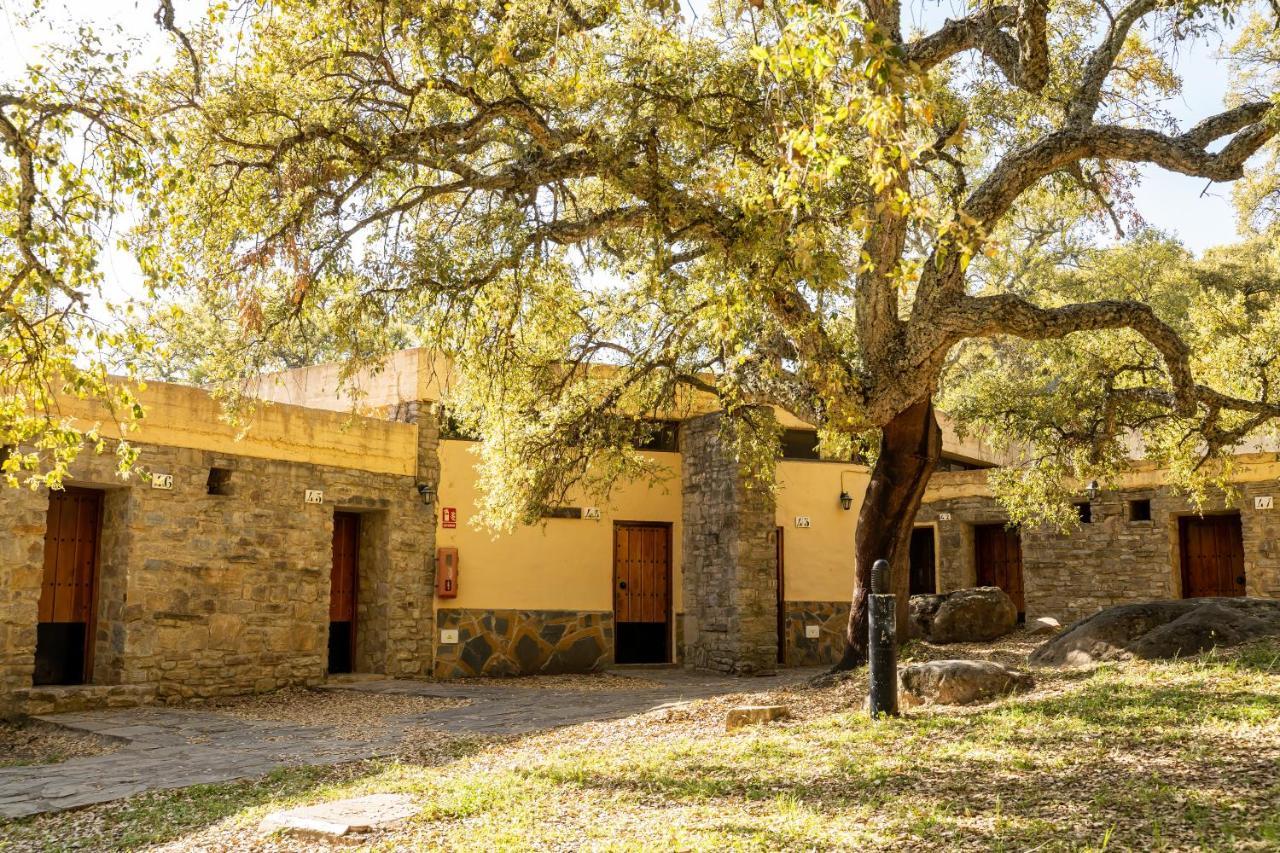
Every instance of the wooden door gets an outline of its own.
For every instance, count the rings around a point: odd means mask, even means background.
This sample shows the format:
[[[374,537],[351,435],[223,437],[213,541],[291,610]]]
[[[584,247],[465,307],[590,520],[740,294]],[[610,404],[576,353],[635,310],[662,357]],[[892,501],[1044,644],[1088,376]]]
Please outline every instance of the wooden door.
[[[671,550],[671,527],[665,524],[617,523],[614,529],[614,589],[615,661],[619,663],[660,663],[670,660],[669,645]]]
[[[1183,597],[1187,598],[1221,596],[1244,596],[1246,590],[1241,522],[1238,514],[1197,517],[1182,517],[1179,521]]]
[[[102,505],[102,492],[66,486],[63,490],[50,492],[46,527],[42,584],[38,607],[36,666],[35,682],[39,684],[84,682],[92,669],[92,636],[95,619],[98,558]]]
[[[977,581],[979,586],[996,586],[1006,592],[1014,602],[1020,618],[1024,615],[1025,609],[1020,534],[1016,528],[1009,528],[1002,524],[975,526],[975,560]]]
[[[936,592],[935,551],[934,529],[930,527],[918,527],[913,530],[909,550],[909,595],[932,594]]]
[[[354,666],[358,580],[358,558],[360,519],[357,513],[334,512],[331,578],[329,672],[351,672]]]

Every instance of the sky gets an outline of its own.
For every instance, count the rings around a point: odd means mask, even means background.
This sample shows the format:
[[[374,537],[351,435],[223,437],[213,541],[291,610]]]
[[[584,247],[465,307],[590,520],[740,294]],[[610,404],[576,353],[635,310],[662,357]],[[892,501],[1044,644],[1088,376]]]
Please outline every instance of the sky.
[[[1185,245],[1196,252],[1237,239],[1235,212],[1230,202],[1230,187],[1170,173],[1148,166],[1135,193],[1136,207],[1148,224],[1177,235]],[[57,27],[68,27],[77,21],[89,21],[108,40],[132,37],[142,40],[138,63],[156,62],[169,49],[167,38],[160,33],[153,19],[155,0],[44,0],[48,19]],[[1220,54],[1224,45],[1217,41],[1194,44],[1179,57],[1175,67],[1184,84],[1180,95],[1165,105],[1184,128],[1223,108],[1222,94],[1227,90],[1228,69]],[[54,35],[49,29],[30,31],[19,26],[19,17],[32,0],[0,0],[0,82],[14,79],[27,63],[40,61],[42,44]],[[112,248],[103,259],[107,294],[138,296],[141,290],[138,268],[125,252]],[[939,3],[910,0],[909,18],[919,25],[931,27],[948,17],[961,17],[964,6],[961,0],[943,0]],[[198,0],[176,0],[180,23],[204,5]]]

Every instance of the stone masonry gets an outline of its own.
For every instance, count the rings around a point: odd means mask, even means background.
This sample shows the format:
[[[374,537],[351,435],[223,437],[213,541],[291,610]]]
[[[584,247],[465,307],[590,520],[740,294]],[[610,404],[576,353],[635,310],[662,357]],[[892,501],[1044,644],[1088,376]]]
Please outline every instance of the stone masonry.
[[[443,608],[437,613],[440,630],[457,629],[458,643],[437,645],[433,675],[443,679],[484,675],[507,676],[597,671],[612,663],[614,645],[612,613],[534,610],[470,610],[458,608]]]
[[[1105,491],[1091,503],[1091,521],[1065,534],[1050,528],[1024,529],[1021,534],[1024,587],[1028,620],[1047,615],[1066,623],[1114,605],[1182,596],[1177,518],[1196,513],[1189,503],[1166,487]],[[1002,522],[1007,516],[992,497],[974,496],[932,501],[922,507],[917,521],[937,523],[939,592],[975,585],[974,525]],[[1239,499],[1230,504],[1220,496],[1203,507],[1205,512],[1238,511],[1241,519],[1247,594],[1253,596],[1280,597],[1280,510],[1255,510],[1254,497],[1276,493],[1273,483],[1241,483]],[[1128,503],[1135,500],[1151,500],[1151,520],[1131,520]],[[973,477],[974,473],[935,475],[935,479]],[[939,520],[938,513],[950,513],[950,520]]]
[[[769,489],[748,484],[737,460],[727,452],[721,435],[721,415],[714,414],[683,421],[679,437],[682,456],[683,526],[684,663],[695,668],[738,674],[772,673],[777,668],[777,580],[775,562],[776,535],[774,499]]]
[[[70,484],[104,490],[92,682],[96,685],[153,685],[160,699],[267,690],[291,684],[316,684],[325,677],[333,517],[335,509],[362,514],[356,668],[396,676],[424,675],[431,672],[435,510],[422,504],[412,477],[306,463],[271,460],[197,449],[141,444],[141,462],[147,471],[173,475],[172,490],[153,489],[144,477],[123,482],[114,475],[114,455],[85,453],[73,466]],[[41,586],[48,491],[1,490],[0,511],[8,533],[0,541],[0,712],[21,711],[32,686],[38,604]],[[422,475],[434,478],[436,430],[432,418],[418,419]],[[231,471],[223,494],[209,494],[210,468]],[[323,504],[303,504],[306,489],[323,490]]]

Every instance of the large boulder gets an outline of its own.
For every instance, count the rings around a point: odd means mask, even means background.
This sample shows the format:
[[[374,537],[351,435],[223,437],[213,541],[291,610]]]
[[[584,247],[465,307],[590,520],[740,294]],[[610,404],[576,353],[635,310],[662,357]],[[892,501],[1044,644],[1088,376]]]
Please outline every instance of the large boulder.
[[[974,660],[938,660],[905,666],[899,673],[900,702],[905,705],[930,704],[962,705],[983,702],[1011,693],[1029,690],[1034,686],[1034,680],[1029,674],[992,661]]]
[[[940,606],[948,597],[944,594],[917,594],[909,597],[909,638],[914,639],[928,639],[932,632],[934,618]]]
[[[979,587],[957,590],[946,595],[934,614],[927,638],[934,643],[984,642],[994,640],[1011,632],[1017,624],[1017,609],[1008,595],[998,587]]]
[[[1167,659],[1194,655],[1218,646],[1231,646],[1262,637],[1280,637],[1280,600],[1241,597],[1168,600],[1114,606],[1073,624],[1037,649],[1030,657],[1031,663],[1039,665],[1078,666],[1100,661],[1132,658]]]

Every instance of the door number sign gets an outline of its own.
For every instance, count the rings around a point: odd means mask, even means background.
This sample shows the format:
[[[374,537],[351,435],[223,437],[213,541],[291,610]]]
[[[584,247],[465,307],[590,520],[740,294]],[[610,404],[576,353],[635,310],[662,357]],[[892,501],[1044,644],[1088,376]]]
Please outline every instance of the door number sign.
[[[323,491],[321,490],[308,489],[304,491],[304,504],[323,504],[324,500]]]
[[[1269,510],[1274,509],[1273,496],[1256,496],[1254,499],[1254,507],[1258,510]]]

